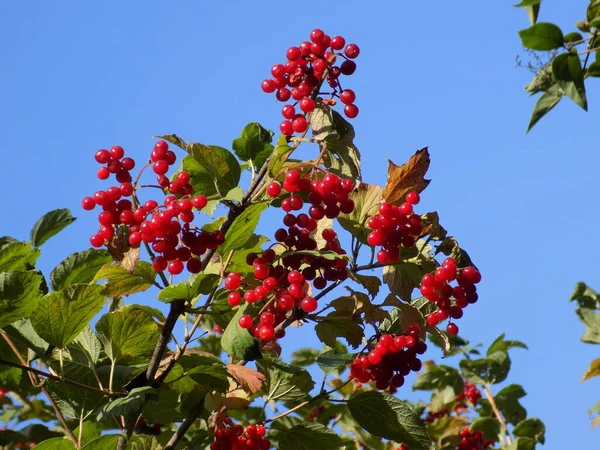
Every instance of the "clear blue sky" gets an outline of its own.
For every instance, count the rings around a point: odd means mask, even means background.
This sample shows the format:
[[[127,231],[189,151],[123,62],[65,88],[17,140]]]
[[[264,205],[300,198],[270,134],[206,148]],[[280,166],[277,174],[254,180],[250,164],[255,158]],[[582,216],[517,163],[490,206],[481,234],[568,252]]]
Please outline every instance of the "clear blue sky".
[[[423,209],[438,209],[445,227],[467,248],[483,273],[480,301],[461,321],[461,334],[473,341],[491,342],[501,331],[530,345],[530,351],[514,350],[510,381],[522,384],[529,395],[523,401],[530,415],[542,417],[548,428],[546,449],[593,448],[600,439],[591,429],[586,411],[600,398],[599,379],[580,384],[580,376],[599,350],[578,341],[583,330],[567,300],[576,281],[583,280],[600,287],[597,267],[599,210],[597,204],[597,184],[600,90],[592,81],[587,114],[565,101],[526,136],[524,132],[534,102],[522,91],[531,74],[514,66],[521,48],[517,30],[529,26],[524,12],[511,6],[512,2],[342,2],[331,8],[296,2],[107,1],[103,2],[1,2],[0,93],[0,150],[4,199],[0,233],[27,240],[29,227],[47,210],[69,206],[79,218],[63,236],[46,243],[40,263],[46,273],[67,255],[87,247],[96,217],[79,209],[80,199],[100,188],[92,153],[99,148],[119,144],[132,156],[143,159],[151,149],[150,136],[175,132],[186,139],[227,146],[247,122],[256,121],[275,130],[280,120],[278,104],[258,87],[273,64],[282,60],[288,45],[304,40],[315,26],[360,44],[359,69],[349,82],[357,93],[361,114],[354,120],[366,181],[384,183],[388,157],[401,164],[418,148],[430,146],[432,183],[423,196]],[[557,22],[571,32],[588,2],[564,2],[544,0],[541,19]]]

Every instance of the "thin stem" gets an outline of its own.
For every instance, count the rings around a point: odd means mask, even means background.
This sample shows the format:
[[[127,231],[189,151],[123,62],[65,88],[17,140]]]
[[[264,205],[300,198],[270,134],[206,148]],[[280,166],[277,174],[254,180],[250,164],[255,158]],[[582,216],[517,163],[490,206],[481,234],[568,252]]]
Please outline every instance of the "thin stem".
[[[116,361],[114,360],[112,361],[111,362],[109,378],[109,392],[113,392],[113,384],[114,374],[116,363]]]
[[[329,391],[322,392],[316,396],[297,405],[289,410],[279,414],[271,418],[264,421],[265,424],[275,421],[292,413],[322,398],[324,398],[340,390],[348,384],[353,381],[354,377],[350,378],[339,386]]]
[[[68,437],[73,443],[78,450],[80,448],[77,440],[61,412],[57,406],[56,403],[43,383],[39,383],[35,376],[31,374],[30,379],[33,386],[39,388],[50,404],[56,417],[65,431]],[[23,367],[29,367],[26,361],[24,360],[19,351],[7,334],[3,332],[1,333],[3,338],[17,357],[21,363]],[[60,377],[58,381],[62,381]]]
[[[485,395],[489,402],[493,412],[496,418],[499,422],[503,428],[506,435],[506,441],[508,445],[512,445],[512,440],[510,434],[509,434],[507,425],[501,413],[498,409],[493,396],[491,392],[491,388],[488,384],[488,386],[482,386],[482,389]]]
[[[33,374],[52,380],[68,384],[84,389],[95,392],[100,393],[106,396],[113,397],[123,397],[127,395],[126,393],[118,392],[110,392],[90,386],[82,384],[72,380],[66,378],[62,378],[54,375],[34,368],[27,365],[21,365],[13,362],[0,359],[0,365],[4,365],[20,369],[29,372],[27,373]],[[5,336],[3,333],[3,337]]]

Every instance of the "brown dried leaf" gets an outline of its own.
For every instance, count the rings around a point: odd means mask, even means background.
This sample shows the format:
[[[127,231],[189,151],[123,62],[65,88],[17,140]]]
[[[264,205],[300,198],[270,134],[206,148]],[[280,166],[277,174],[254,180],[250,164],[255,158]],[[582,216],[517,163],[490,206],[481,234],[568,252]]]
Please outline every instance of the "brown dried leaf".
[[[265,380],[265,376],[261,373],[248,367],[232,364],[226,366],[232,375],[249,394],[254,394],[261,390],[262,385]]]
[[[401,166],[398,166],[389,159],[388,173],[388,177],[383,196],[386,201],[395,205],[399,205],[404,202],[406,196],[410,191],[422,192],[431,181],[424,178],[430,163],[430,158],[427,147],[416,152],[409,160],[409,161]]]

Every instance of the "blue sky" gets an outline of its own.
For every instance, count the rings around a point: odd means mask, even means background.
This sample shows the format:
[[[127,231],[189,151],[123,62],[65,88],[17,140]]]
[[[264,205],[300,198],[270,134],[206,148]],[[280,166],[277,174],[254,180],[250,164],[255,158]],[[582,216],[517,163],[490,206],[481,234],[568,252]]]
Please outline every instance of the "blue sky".
[[[340,34],[361,47],[357,73],[346,83],[355,90],[361,113],[354,122],[366,181],[384,184],[388,157],[401,164],[416,150],[428,145],[433,159],[429,174],[433,181],[423,196],[422,209],[439,211],[444,226],[461,241],[483,272],[480,300],[460,322],[461,334],[472,341],[490,343],[499,333],[527,342],[530,351],[514,350],[510,382],[522,384],[529,395],[523,401],[530,415],[543,418],[548,428],[546,449],[591,448],[599,437],[591,429],[586,411],[599,399],[599,379],[580,384],[580,376],[599,350],[578,341],[583,330],[567,300],[576,281],[599,285],[597,266],[597,191],[599,91],[591,80],[587,114],[565,101],[528,135],[524,133],[534,101],[522,91],[532,75],[514,65],[521,48],[517,30],[529,26],[525,14],[507,2],[344,2],[331,9],[312,9],[308,3],[262,2],[66,1],[62,2],[2,2],[0,93],[2,98],[0,151],[4,194],[0,234],[26,239],[31,225],[47,210],[69,206],[79,218],[65,235],[46,243],[40,263],[46,274],[69,253],[86,248],[96,217],[79,209],[80,199],[100,188],[92,153],[99,148],[119,144],[133,157],[145,158],[151,149],[151,135],[177,133],[183,138],[227,147],[247,122],[256,121],[276,130],[281,106],[259,89],[273,63],[283,61],[286,48],[307,38],[311,28],[320,27],[332,35]],[[545,0],[540,20],[555,21],[569,33],[584,11],[587,1],[565,2]]]

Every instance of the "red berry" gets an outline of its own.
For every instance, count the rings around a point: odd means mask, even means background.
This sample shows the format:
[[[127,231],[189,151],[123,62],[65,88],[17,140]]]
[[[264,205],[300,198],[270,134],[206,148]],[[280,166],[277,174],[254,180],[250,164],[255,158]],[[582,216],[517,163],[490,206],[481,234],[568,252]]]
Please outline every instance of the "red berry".
[[[274,181],[268,185],[267,190],[267,194],[272,198],[276,198],[277,196],[278,198],[281,193],[281,186],[278,182]]]
[[[333,36],[335,37],[331,38],[330,45],[332,49],[337,50],[341,50],[345,45],[345,39],[341,36]]]
[[[350,44],[346,47],[345,51],[345,55],[349,58],[353,59],[359,56],[360,51],[359,47],[355,44]]]
[[[96,204],[96,203],[93,198],[88,196],[89,197],[84,197],[81,203],[83,209],[86,210],[92,210],[95,208]]]
[[[253,320],[251,316],[247,315],[242,315],[239,319],[238,323],[240,327],[246,329],[250,329],[253,325]]]
[[[184,267],[182,261],[177,260],[173,260],[168,263],[168,265],[167,269],[169,273],[175,275],[180,274],[183,270]]]
[[[300,284],[304,282],[304,278],[302,274],[300,272],[296,271],[292,271],[287,275],[287,279],[290,284],[297,283],[295,284]]]
[[[292,127],[294,132],[298,133],[302,133],[306,131],[308,127],[308,124],[305,118],[301,116],[296,118],[292,121]]]
[[[359,110],[357,106],[353,104],[349,104],[344,107],[344,114],[349,118],[354,118],[358,116]]]
[[[275,316],[270,312],[264,312],[260,317],[260,324],[263,325],[269,326],[273,326],[275,322]]]
[[[282,114],[285,119],[292,119],[296,116],[296,112],[294,106],[290,105],[286,105],[282,107]]]
[[[300,58],[301,56],[301,52],[300,48],[296,47],[291,47],[286,51],[286,56],[289,61],[294,61]]]
[[[355,62],[350,60],[345,60],[340,66],[340,70],[342,74],[347,75],[351,75],[355,72],[356,68],[356,64]]]
[[[446,331],[451,335],[457,335],[459,330],[457,325],[453,323],[449,323],[447,326]]]
[[[102,150],[98,150],[95,154],[95,159],[98,163],[103,164],[108,163],[110,160],[110,155],[109,151],[105,149],[100,149]]]
[[[314,29],[310,34],[310,38],[312,42],[317,43],[321,43],[323,40],[325,36],[324,32],[320,29]]]
[[[101,180],[105,180],[109,178],[110,174],[110,172],[108,168],[106,167],[102,167],[98,170],[97,174],[97,178]]]
[[[118,146],[113,146],[110,150],[110,155],[113,159],[118,160],[124,157],[124,150],[122,147]]]
[[[289,120],[285,120],[281,122],[279,127],[282,134],[286,136],[291,136],[294,132],[293,126],[291,121]]]
[[[93,247],[100,247],[104,245],[104,236],[103,238],[100,234],[96,234],[92,236],[91,235],[90,242]]]
[[[276,86],[274,81],[270,79],[267,79],[262,82],[261,86],[262,90],[266,93],[272,93],[276,90]]]
[[[420,197],[418,192],[412,191],[413,192],[409,192],[406,197],[406,202],[407,202],[412,205],[415,205],[419,203],[420,201]]]
[[[300,101],[300,109],[304,112],[311,112],[313,111],[315,107],[315,103],[313,99],[311,98],[305,98]]]
[[[305,312],[309,313],[314,312],[317,308],[318,304],[316,299],[312,297],[309,296],[304,298],[301,303],[301,307]]]
[[[356,99],[356,96],[353,90],[349,89],[344,89],[340,94],[340,101],[345,104],[348,105],[353,104]]]
[[[272,340],[274,336],[274,329],[272,326],[262,325],[259,329],[259,338],[266,341]]]
[[[158,175],[163,175],[168,171],[169,165],[167,162],[163,160],[158,160],[160,161],[156,161],[153,165],[153,171]]]

